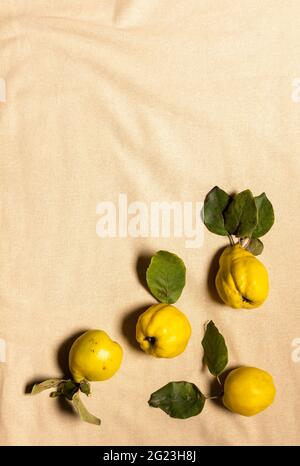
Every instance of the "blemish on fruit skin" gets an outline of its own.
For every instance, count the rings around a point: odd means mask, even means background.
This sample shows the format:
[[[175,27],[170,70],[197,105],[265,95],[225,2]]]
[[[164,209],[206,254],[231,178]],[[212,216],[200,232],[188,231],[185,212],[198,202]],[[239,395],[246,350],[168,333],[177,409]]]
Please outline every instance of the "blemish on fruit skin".
[[[253,301],[246,297],[242,295],[241,298],[242,296],[242,301],[248,303],[249,304],[253,304]]]
[[[89,342],[90,344],[95,346],[98,345],[98,341],[93,338],[91,338],[88,340],[88,344]]]
[[[105,370],[106,370],[106,366],[103,366],[102,369]]]

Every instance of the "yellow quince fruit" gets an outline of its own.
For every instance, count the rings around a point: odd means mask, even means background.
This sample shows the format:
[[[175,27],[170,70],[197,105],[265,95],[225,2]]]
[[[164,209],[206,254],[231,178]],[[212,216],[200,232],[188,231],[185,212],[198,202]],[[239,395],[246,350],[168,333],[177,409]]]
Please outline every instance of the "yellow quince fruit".
[[[83,380],[94,381],[102,381],[108,379],[114,375],[121,365],[123,355],[123,351],[120,345],[109,337],[105,331],[101,330],[89,330],[77,338],[70,349],[69,356],[69,367],[75,382],[79,383]]]
[[[268,295],[269,287],[268,273],[264,265],[251,253],[239,245],[234,245],[226,248],[222,254],[219,261],[219,269],[216,278],[216,287],[219,295],[225,304],[238,309],[242,308],[249,309],[256,308],[263,304]]]
[[[276,391],[272,377],[268,372],[254,367],[240,367],[231,371],[225,380],[224,389],[223,404],[230,410],[244,416],[250,416],[255,415],[262,411],[271,405],[275,397]]]
[[[136,328],[136,338],[142,350],[156,357],[165,358],[172,358],[177,356],[184,351],[191,335],[191,326],[186,316],[178,309],[172,305],[162,303],[153,305],[142,314],[139,317]]]

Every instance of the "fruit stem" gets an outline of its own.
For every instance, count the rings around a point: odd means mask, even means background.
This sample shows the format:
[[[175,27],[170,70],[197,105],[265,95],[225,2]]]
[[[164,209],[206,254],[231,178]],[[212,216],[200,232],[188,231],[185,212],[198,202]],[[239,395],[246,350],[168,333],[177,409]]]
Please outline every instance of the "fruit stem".
[[[222,392],[221,394],[213,396],[206,397],[206,399],[210,400],[217,399],[222,397],[224,393]]]
[[[215,376],[215,377],[217,381],[220,386],[221,390],[221,393],[217,395],[209,396],[205,396],[206,399],[211,400],[221,398],[224,394],[223,385],[219,377],[220,376]]]
[[[228,236],[230,243],[231,246],[235,246],[233,245],[235,244],[233,238],[231,234],[228,234]]]
[[[251,240],[251,238],[245,238],[243,239],[239,239],[239,244],[240,244],[242,248],[246,249],[248,246]]]

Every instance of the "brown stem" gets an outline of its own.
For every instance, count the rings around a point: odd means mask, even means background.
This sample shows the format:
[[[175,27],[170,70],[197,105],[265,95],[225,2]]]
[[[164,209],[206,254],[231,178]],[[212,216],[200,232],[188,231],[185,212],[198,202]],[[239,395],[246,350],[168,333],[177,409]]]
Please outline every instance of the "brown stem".
[[[230,243],[231,246],[235,246],[233,245],[235,244],[233,238],[231,234],[228,234],[228,236]]]
[[[247,248],[251,240],[251,238],[246,238],[240,241],[241,246],[245,249]]]

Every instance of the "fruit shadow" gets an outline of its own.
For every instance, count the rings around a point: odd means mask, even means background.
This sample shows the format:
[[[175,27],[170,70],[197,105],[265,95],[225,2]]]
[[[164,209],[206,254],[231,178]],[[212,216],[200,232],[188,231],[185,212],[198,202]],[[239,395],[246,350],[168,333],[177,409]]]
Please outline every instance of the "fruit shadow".
[[[75,340],[89,329],[85,328],[72,334],[72,335],[62,342],[58,349],[57,354],[57,362],[60,369],[63,374],[63,377],[67,379],[72,377],[69,367],[69,363],[68,358],[71,347]],[[67,414],[74,416],[78,416],[73,407],[71,403],[62,396],[57,397],[57,401],[59,409]]]
[[[219,260],[221,255],[225,249],[225,247],[221,247],[215,254],[212,259],[207,278],[207,286],[210,296],[212,299],[220,304],[224,304],[218,294],[215,283],[215,279],[219,268]]]
[[[57,363],[62,373],[64,378],[72,378],[72,376],[69,367],[69,363],[68,358],[71,347],[75,340],[80,336],[87,331],[86,327],[85,329],[81,329],[80,331],[75,332],[62,342],[58,349],[57,354]]]
[[[121,322],[121,331],[123,335],[131,347],[132,348],[140,352],[140,347],[136,339],[136,326],[139,316],[150,307],[152,303],[148,304],[141,306],[132,310],[126,314]]]
[[[64,397],[60,396],[56,397],[54,402],[60,411],[62,411],[67,414],[75,417],[77,415],[73,407],[70,402],[67,401]],[[40,376],[28,382],[25,386],[24,393],[30,395],[33,387],[36,384],[38,384],[48,379],[53,378],[49,376]],[[51,391],[49,390],[48,392],[50,396]],[[55,392],[55,389],[51,390]]]
[[[33,386],[53,377],[44,375],[45,376],[41,375],[42,376],[37,376],[36,378],[32,379],[28,382],[25,384],[24,391],[25,394],[31,394]]]
[[[61,378],[67,379],[72,377],[69,369],[68,358],[69,352],[74,341],[83,333],[88,329],[84,329],[76,332],[66,339],[62,343],[59,347],[57,353],[57,362],[60,369],[63,374]],[[69,415],[73,416],[77,416],[77,415],[71,403],[62,396],[60,396],[55,399],[58,407],[60,411],[63,411]],[[24,389],[25,394],[31,394],[32,389],[34,385],[42,382],[53,377],[47,376],[40,376],[33,379],[27,383]]]
[[[241,366],[232,366],[221,373],[218,377],[221,383],[221,387],[216,377],[213,377],[213,378],[210,383],[210,396],[212,397],[216,397],[209,400],[209,401],[213,403],[219,408],[223,410],[227,411],[227,408],[224,406],[222,401],[223,391],[225,380],[231,371]]]
[[[137,277],[139,282],[148,293],[151,294],[148,287],[146,277],[146,272],[149,265],[152,257],[155,253],[153,252],[146,251],[139,254],[136,261],[136,271]]]

